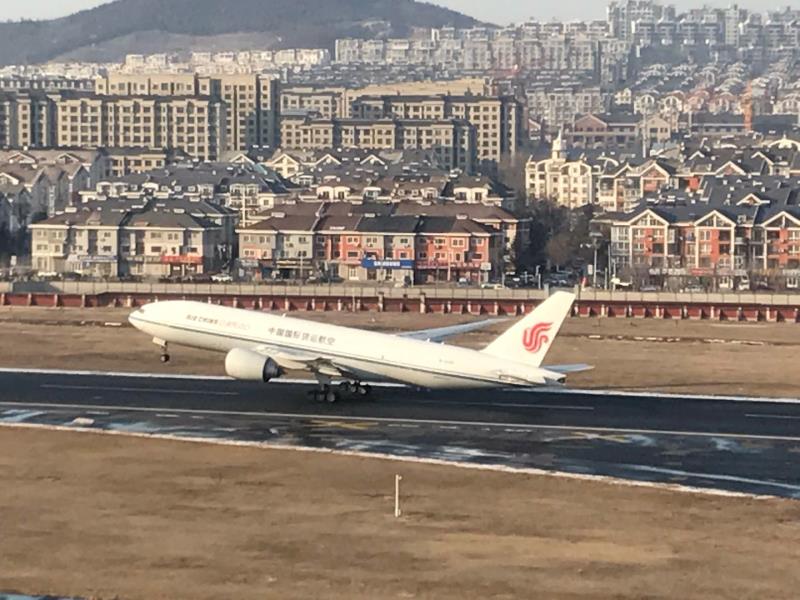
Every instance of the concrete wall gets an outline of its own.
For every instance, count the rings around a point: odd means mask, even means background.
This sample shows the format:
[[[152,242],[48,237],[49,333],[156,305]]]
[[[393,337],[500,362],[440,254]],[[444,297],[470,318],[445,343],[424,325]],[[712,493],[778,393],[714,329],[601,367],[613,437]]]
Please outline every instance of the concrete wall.
[[[417,299],[424,295],[429,300],[442,299],[475,300],[537,301],[547,297],[544,290],[488,289],[425,286],[409,288],[382,287],[371,285],[315,285],[229,284],[184,284],[77,282],[24,282],[12,284],[0,282],[0,292],[27,293],[81,294],[94,295],[106,293],[127,294],[145,294],[159,296],[206,295],[243,296],[304,297],[375,298],[382,294],[387,299]],[[800,306],[800,294],[767,293],[651,293],[593,290],[575,290],[579,301],[585,303],[620,303],[636,305],[644,304],[733,305]]]

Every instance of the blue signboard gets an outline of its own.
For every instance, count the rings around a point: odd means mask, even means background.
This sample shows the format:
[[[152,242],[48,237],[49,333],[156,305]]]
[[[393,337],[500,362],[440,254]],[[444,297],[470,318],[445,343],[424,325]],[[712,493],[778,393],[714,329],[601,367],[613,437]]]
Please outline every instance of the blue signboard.
[[[363,258],[361,264],[363,268],[370,269],[414,269],[414,259],[409,259],[383,260],[377,259]]]

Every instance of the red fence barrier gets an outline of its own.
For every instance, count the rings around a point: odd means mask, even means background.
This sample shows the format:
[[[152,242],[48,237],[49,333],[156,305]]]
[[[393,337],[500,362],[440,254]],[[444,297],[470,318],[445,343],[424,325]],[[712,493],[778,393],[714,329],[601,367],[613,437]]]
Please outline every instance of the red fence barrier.
[[[539,300],[495,299],[472,299],[409,297],[404,298],[335,296],[320,297],[252,295],[245,296],[184,294],[178,295],[133,294],[113,292],[107,292],[94,295],[54,293],[17,294],[11,293],[0,294],[0,306],[62,308],[122,307],[132,309],[152,302],[171,300],[193,300],[252,310],[281,311],[329,311],[412,312],[416,313],[515,316],[528,313],[538,304]],[[698,302],[684,303],[668,303],[644,300],[622,300],[618,301],[578,299],[572,313],[580,317],[683,319],[753,322],[800,322],[800,296],[797,303],[784,305]]]

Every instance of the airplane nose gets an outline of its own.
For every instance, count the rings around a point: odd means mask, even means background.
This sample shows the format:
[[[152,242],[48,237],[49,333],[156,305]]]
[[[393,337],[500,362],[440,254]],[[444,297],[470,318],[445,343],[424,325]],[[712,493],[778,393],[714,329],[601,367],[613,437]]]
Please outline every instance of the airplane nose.
[[[141,312],[141,308],[129,314],[128,319],[129,323],[135,327],[139,328]]]

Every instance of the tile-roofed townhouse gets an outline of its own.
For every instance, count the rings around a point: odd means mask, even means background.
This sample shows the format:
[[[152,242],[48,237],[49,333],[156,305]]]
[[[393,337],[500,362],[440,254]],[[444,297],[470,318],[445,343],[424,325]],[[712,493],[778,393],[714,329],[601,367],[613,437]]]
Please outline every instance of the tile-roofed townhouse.
[[[239,238],[239,252],[240,264],[247,269],[257,270],[262,277],[289,278],[306,278],[315,272],[315,230],[320,217],[315,214],[303,214],[295,215],[274,210],[269,217],[237,230]]]
[[[715,287],[730,288],[738,281],[750,279],[755,276],[779,278],[794,285],[800,284],[800,207],[797,181],[774,177],[755,178],[727,176],[707,179],[702,189],[695,191],[667,190],[656,196],[645,197],[633,210],[604,216],[598,220],[609,226],[612,267],[618,273],[643,273],[661,285],[673,280],[685,281],[689,278],[703,278]]]
[[[0,251],[18,255],[28,253],[27,243],[28,239],[27,228],[34,215],[31,211],[31,203],[30,194],[24,186],[7,183],[0,184]]]
[[[340,270],[340,275],[344,278],[352,280],[414,282],[416,232],[420,219],[416,216],[375,215],[362,217],[359,221],[355,232],[347,234],[343,248],[344,263]]]
[[[475,283],[482,283],[499,278],[504,270],[504,243],[502,233],[488,226],[471,220],[464,215],[453,217],[422,217],[417,231],[416,260],[417,282],[424,283],[439,281],[456,281],[465,280]]]
[[[120,227],[129,214],[127,210],[109,205],[104,206],[100,205],[88,205],[67,207],[65,211],[30,226],[32,267],[41,272],[53,272],[62,273],[75,272],[98,277],[115,277],[120,274],[119,251],[119,235]]]
[[[211,220],[191,214],[182,208],[174,207],[165,208],[152,205],[145,210],[132,212],[120,228],[120,274],[150,277],[184,277],[212,272],[221,268],[224,260],[221,250],[226,244],[222,228]]]

